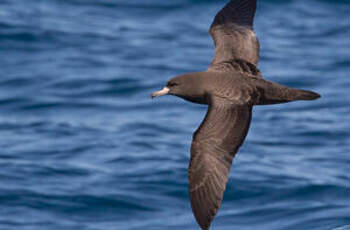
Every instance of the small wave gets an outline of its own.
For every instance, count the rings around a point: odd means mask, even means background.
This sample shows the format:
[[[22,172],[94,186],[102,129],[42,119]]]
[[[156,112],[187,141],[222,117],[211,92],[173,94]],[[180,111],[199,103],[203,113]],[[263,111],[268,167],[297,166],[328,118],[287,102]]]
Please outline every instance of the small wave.
[[[350,230],[350,225],[345,225],[347,226],[338,227],[331,230]]]

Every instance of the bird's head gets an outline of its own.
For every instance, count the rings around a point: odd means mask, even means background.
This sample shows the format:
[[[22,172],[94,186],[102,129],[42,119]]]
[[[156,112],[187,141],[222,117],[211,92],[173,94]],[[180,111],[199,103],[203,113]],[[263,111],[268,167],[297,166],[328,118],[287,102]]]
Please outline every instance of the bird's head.
[[[177,96],[189,101],[199,103],[203,103],[201,102],[205,96],[205,91],[201,86],[201,80],[200,73],[190,73],[192,74],[187,74],[178,76],[169,80],[166,85],[162,90],[152,93],[151,97],[153,98],[165,95],[172,95]]]

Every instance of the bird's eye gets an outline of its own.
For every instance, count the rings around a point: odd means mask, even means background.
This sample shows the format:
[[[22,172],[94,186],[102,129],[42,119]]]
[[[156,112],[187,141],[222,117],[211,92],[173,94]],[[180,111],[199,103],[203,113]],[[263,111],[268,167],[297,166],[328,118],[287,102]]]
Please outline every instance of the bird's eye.
[[[169,82],[167,85],[168,87],[172,87],[178,85],[177,83],[173,82]]]

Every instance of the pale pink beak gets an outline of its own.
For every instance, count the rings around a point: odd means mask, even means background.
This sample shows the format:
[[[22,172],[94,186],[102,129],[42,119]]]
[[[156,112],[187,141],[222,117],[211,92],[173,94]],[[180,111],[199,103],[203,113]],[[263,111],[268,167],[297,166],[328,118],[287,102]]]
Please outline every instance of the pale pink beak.
[[[151,96],[152,98],[153,100],[153,98],[161,96],[166,95],[169,93],[170,89],[168,87],[164,87],[162,90],[155,92],[153,92]]]

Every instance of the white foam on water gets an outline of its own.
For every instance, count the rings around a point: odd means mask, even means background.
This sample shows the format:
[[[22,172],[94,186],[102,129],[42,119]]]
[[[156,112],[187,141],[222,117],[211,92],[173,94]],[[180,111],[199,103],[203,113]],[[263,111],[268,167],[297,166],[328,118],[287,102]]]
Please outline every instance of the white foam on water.
[[[338,227],[334,229],[331,230],[350,230],[350,225],[345,225],[347,226]]]

